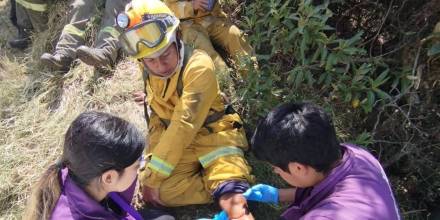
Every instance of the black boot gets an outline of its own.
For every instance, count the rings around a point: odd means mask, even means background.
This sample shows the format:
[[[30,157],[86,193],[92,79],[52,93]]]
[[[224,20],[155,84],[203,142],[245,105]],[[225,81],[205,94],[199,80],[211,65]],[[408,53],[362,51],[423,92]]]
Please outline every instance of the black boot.
[[[31,42],[31,41],[29,32],[30,31],[20,27],[18,29],[18,37],[15,39],[9,40],[8,42],[11,48],[22,49],[24,49],[28,47]]]
[[[40,61],[46,66],[51,69],[55,71],[61,71],[66,72],[69,70],[72,63],[74,59],[71,57],[58,53],[53,53],[55,54],[45,53],[40,57]]]
[[[93,66],[97,68],[110,68],[114,65],[114,60],[112,58],[111,50],[104,47],[105,48],[92,48],[85,46],[81,46],[77,48],[76,53],[77,57],[83,62],[89,65]]]

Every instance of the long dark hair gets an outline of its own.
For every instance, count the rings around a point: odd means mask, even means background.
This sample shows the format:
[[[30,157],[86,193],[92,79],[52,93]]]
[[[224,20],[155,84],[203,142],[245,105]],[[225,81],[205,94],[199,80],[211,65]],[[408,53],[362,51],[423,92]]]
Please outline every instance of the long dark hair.
[[[55,164],[51,165],[36,184],[24,217],[26,219],[49,219],[59,197],[61,192],[60,179],[60,170],[67,167],[72,178],[80,187],[85,187],[95,178],[112,169],[121,172],[127,167],[134,163],[141,155],[145,145],[145,141],[141,133],[135,126],[124,120],[106,113],[90,111],[80,114],[71,124],[65,135],[63,153],[61,159]]]

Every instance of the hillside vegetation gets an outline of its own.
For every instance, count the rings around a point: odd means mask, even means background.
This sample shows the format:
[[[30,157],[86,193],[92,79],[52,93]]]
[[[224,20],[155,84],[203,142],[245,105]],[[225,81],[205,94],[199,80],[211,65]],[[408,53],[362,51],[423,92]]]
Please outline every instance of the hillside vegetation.
[[[369,149],[381,162],[389,176],[404,219],[440,219],[440,22],[440,0],[342,0],[334,1],[316,0],[224,0],[223,5],[233,21],[245,31],[257,54],[260,69],[250,71],[248,79],[242,80],[233,73],[228,79],[222,78],[222,85],[245,120],[247,129],[251,132],[259,118],[279,103],[290,101],[310,100],[322,105],[333,117],[341,141],[357,143]],[[45,51],[52,51],[53,45],[66,21],[66,4],[63,0],[51,6],[49,17],[49,30],[34,35],[32,47],[24,51],[13,50],[7,47],[7,40],[15,36],[16,30],[8,21],[9,6],[7,0],[0,0],[0,75],[0,219],[19,219],[32,185],[46,167],[55,161],[60,153],[63,135],[71,121],[80,113],[86,110],[96,110],[108,112],[123,117],[144,131],[147,131],[142,109],[131,100],[131,92],[142,89],[142,77],[135,63],[122,55],[114,71],[99,71],[78,62],[67,74],[63,75],[49,71],[38,63],[38,57]],[[253,158],[252,153],[247,154],[259,182],[283,186],[283,182],[271,172],[271,168]],[[212,205],[207,207],[196,206],[174,210],[180,219],[193,219],[197,217],[209,217],[219,209]],[[252,205],[254,215],[259,219],[275,219],[283,208],[266,205]],[[89,45],[93,42],[99,18],[96,14],[87,31]]]

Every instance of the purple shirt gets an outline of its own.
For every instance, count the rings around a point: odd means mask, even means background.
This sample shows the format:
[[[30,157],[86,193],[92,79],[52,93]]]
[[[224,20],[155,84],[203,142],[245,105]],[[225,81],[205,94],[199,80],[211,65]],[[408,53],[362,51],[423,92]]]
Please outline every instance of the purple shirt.
[[[342,144],[344,151],[343,157],[340,164],[330,172],[330,174],[321,182],[314,187],[306,188],[298,188],[296,193],[295,200],[282,215],[282,219],[289,220],[325,220],[353,219],[360,220],[372,219],[389,220],[393,220],[400,219],[397,206],[387,178],[383,169],[378,161],[368,152],[356,146],[347,144]]]
[[[118,215],[112,211],[108,210],[102,205],[98,202],[92,198],[73,182],[73,180],[69,177],[67,168],[64,168],[61,172],[61,186],[62,192],[52,213],[51,218],[53,220],[64,219],[62,220],[77,219],[124,219],[131,220],[136,219],[131,216],[132,215],[126,214],[123,216]],[[119,193],[117,194],[130,205],[130,203],[132,198],[135,190],[136,180],[126,191]]]

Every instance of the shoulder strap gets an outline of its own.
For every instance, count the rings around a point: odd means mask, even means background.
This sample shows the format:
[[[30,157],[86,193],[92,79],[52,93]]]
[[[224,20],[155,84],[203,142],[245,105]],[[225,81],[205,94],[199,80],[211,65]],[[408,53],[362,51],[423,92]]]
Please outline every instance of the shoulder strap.
[[[147,68],[143,68],[142,74],[143,76],[144,88],[144,92],[147,97],[147,87],[148,73],[146,69]],[[147,122],[148,125],[150,121],[149,119],[147,102],[146,104],[145,99],[143,104],[144,106],[144,116]]]
[[[191,57],[193,50],[194,49],[190,47],[185,45],[184,47],[185,47],[184,59],[183,62],[182,67],[179,74],[176,88],[179,98],[182,96],[183,92],[183,73],[185,69],[189,59]]]
[[[111,192],[110,194],[109,192],[109,197],[121,207],[122,209],[136,220],[143,220],[142,216],[129,204],[118,194],[115,192]]]

